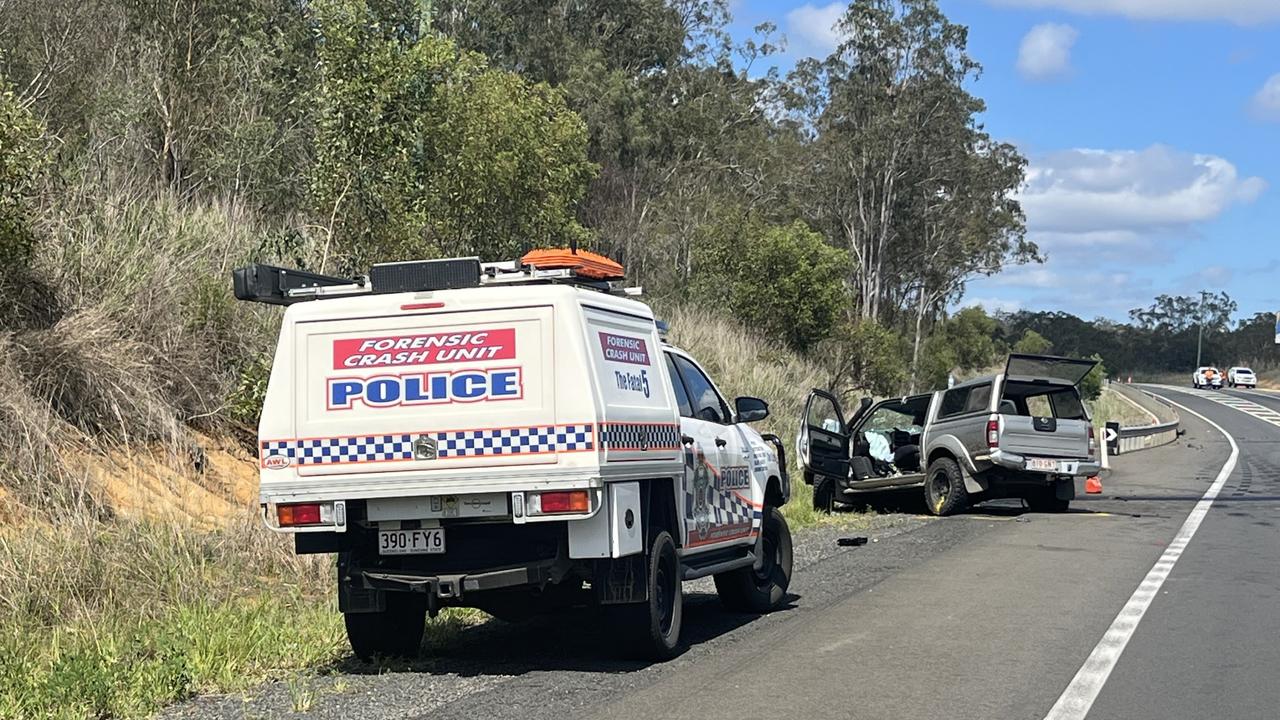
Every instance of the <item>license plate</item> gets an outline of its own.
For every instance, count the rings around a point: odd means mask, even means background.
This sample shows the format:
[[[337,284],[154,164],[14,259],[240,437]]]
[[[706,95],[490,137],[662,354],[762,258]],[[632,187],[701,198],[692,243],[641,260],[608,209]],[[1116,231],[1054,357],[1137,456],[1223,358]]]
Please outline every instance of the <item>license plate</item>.
[[[441,554],[445,552],[445,533],[443,528],[428,528],[426,529],[396,530],[387,530],[379,531],[379,555],[434,554]]]
[[[1041,471],[1069,475],[1074,475],[1078,473],[1079,467],[1079,461],[1062,461],[1044,458],[1027,458],[1025,466],[1027,470]]]

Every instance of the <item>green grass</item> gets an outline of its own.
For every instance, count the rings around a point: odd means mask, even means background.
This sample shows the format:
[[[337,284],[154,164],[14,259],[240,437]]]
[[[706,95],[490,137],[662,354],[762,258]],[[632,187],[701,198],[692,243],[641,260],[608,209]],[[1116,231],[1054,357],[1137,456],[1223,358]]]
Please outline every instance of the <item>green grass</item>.
[[[212,533],[165,525],[68,516],[60,522],[24,524],[5,528],[0,535],[0,718],[57,718],[142,717],[171,702],[201,692],[226,692],[245,688],[295,669],[315,668],[335,660],[345,652],[345,639],[332,595],[327,563],[295,557],[282,539],[251,523]]]
[[[164,609],[157,617],[140,620],[122,613],[96,619],[94,623],[39,628],[8,625],[0,642],[0,718],[144,717],[168,703],[202,692],[226,692],[244,689],[293,669],[311,669],[337,659],[345,649],[340,616],[329,602],[297,595],[245,601],[229,600],[175,605]]]
[[[0,527],[0,719],[148,717],[161,707],[197,694],[238,692],[270,680],[283,681],[298,692],[290,698],[299,709],[312,703],[304,676],[333,669],[350,655],[334,592],[333,556],[294,556],[290,539],[270,533],[254,518],[214,532],[149,522],[102,520],[69,515],[60,522]],[[488,618],[476,610],[447,610],[427,625],[426,646],[437,647],[454,642],[462,630]]]

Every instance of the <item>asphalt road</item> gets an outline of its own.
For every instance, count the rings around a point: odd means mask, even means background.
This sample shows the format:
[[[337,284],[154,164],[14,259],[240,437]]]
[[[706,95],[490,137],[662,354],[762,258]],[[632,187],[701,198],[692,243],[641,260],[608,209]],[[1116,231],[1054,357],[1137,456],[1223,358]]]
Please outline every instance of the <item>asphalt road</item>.
[[[661,665],[629,664],[611,659],[607,638],[589,618],[574,616],[518,626],[492,622],[450,638],[435,658],[408,668],[371,668],[348,662],[312,679],[272,685],[244,697],[203,698],[168,710],[165,717],[288,717],[305,704],[310,718],[615,718],[653,717],[726,718],[1045,718],[1170,543],[1229,457],[1230,443],[1207,424],[1184,413],[1185,436],[1172,445],[1116,458],[1103,495],[1083,497],[1063,516],[1025,513],[1011,502],[936,521],[905,515],[875,516],[867,533],[877,542],[854,548],[837,548],[834,539],[850,530],[826,527],[798,534],[793,600],[786,609],[761,618],[723,613],[705,583],[690,588],[684,624],[690,647],[681,657]],[[1219,423],[1239,446],[1238,464],[1153,600],[1088,712],[1088,718],[1280,718],[1280,478],[1280,426],[1190,392],[1158,390]],[[1268,407],[1280,410],[1280,396],[1227,391]]]

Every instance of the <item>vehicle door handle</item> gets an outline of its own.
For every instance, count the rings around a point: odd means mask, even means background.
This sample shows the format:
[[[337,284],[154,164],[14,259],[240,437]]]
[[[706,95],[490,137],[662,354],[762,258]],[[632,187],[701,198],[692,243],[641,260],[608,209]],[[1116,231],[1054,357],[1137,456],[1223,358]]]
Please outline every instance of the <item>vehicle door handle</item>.
[[[715,442],[716,446],[722,448],[727,445],[727,441],[722,438],[716,437]]]
[[[687,435],[682,435],[681,438],[682,443],[687,446],[692,446],[694,442],[693,438]]]

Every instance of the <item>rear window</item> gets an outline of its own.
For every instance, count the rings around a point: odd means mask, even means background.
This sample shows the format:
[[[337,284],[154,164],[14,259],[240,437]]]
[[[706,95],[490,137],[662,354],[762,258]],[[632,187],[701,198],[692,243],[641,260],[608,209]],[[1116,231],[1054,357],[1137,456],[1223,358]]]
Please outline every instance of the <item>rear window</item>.
[[[944,393],[938,416],[940,419],[971,412],[978,412],[987,410],[990,401],[992,386],[988,384],[973,386],[967,386],[949,390]]]
[[[1058,419],[1081,420],[1087,419],[1087,414],[1077,390],[1073,387],[1047,388],[1043,385],[1010,381],[1005,387],[1001,403],[1001,413],[1041,417],[1054,417]]]
[[[1236,371],[1237,374],[1253,374],[1252,370],[1248,368],[1237,368]]]
[[[1077,392],[1073,388],[1063,390],[1050,394],[1050,398],[1054,412],[1054,417],[1061,419],[1086,420],[1086,411]]]
[[[972,389],[971,387],[965,387],[949,390],[944,393],[938,416],[940,418],[944,418],[963,413],[967,404],[969,395]]]

